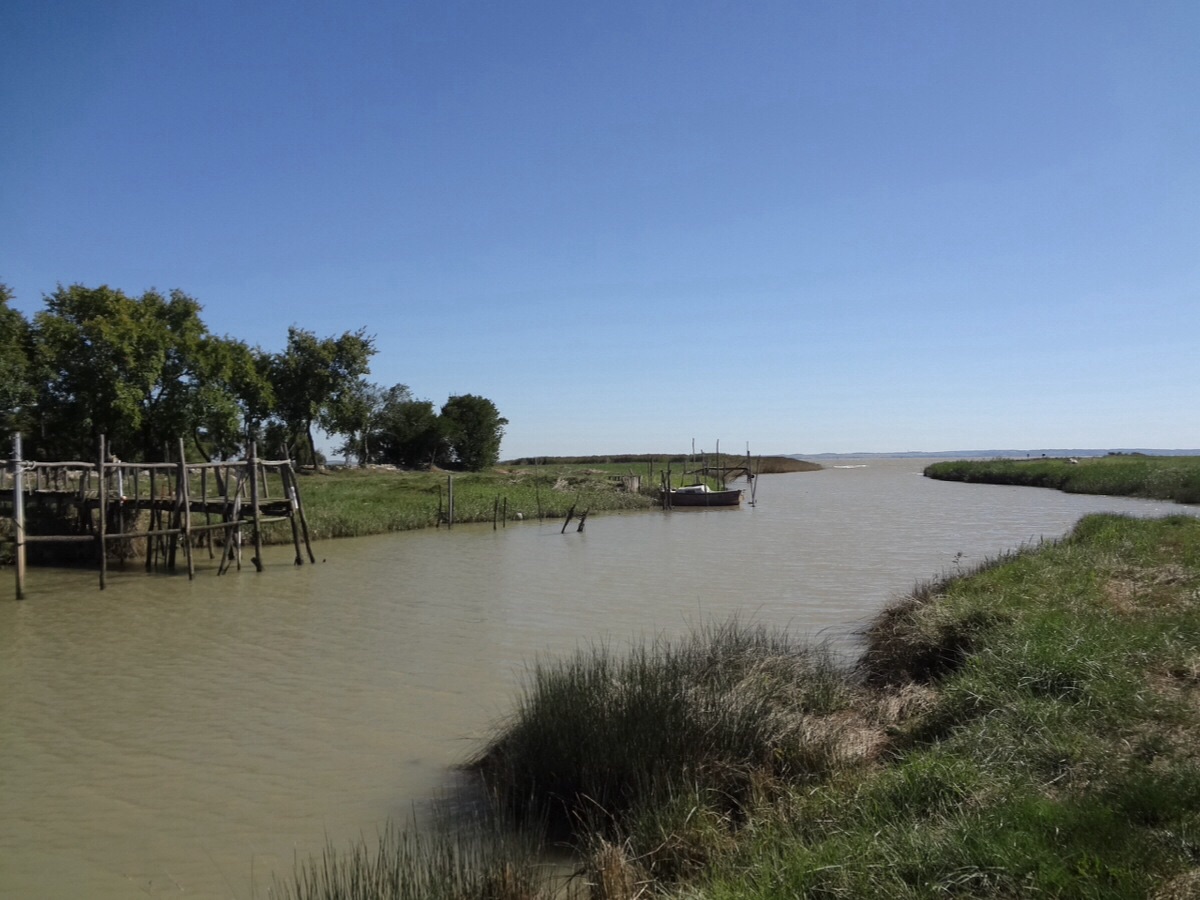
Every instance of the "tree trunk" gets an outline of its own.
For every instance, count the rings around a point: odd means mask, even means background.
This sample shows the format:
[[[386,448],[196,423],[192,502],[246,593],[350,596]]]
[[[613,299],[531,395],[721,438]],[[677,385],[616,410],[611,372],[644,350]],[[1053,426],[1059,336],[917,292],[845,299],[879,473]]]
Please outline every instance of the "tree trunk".
[[[312,423],[312,419],[306,421],[306,432],[307,440],[311,456],[312,466],[315,471],[320,471],[322,470],[315,446],[315,441],[313,436]]]

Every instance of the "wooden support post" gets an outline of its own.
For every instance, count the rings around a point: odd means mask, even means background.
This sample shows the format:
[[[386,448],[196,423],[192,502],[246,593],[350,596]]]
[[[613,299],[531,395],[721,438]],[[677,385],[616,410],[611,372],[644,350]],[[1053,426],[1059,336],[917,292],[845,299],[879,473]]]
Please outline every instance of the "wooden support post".
[[[147,531],[154,531],[158,526],[156,515],[157,509],[156,484],[156,469],[152,467],[149,470],[149,487],[148,520]],[[148,573],[152,571],[158,547],[157,537],[146,536],[146,555],[145,568]]]
[[[447,475],[448,489],[448,509],[447,522],[448,528],[452,528],[454,520],[454,496],[453,475]]]
[[[106,453],[105,438],[102,434],[99,439],[98,484],[99,530],[99,544],[100,566],[99,586],[102,591],[106,586],[107,553],[106,538],[106,478],[105,463]]]
[[[298,516],[299,516],[296,490],[289,475],[289,466],[280,466],[280,475],[284,492],[288,499],[289,505],[289,521],[293,537],[293,543],[295,552],[294,563],[297,567],[303,564],[303,559],[301,554]]]
[[[493,521],[493,531],[497,530],[498,526],[499,509],[500,499],[499,495],[497,495],[494,500]]]
[[[574,516],[575,508],[576,508],[574,503],[569,510],[561,530],[559,534],[565,534],[566,529]]]
[[[584,530],[586,519],[591,508],[585,510],[579,519],[577,530],[577,532],[583,532]]]
[[[13,458],[12,462],[13,488],[14,547],[16,578],[16,598],[20,600],[24,599],[24,586],[26,565],[25,548],[25,522],[24,513],[22,440],[21,433],[16,433],[13,440]]]
[[[506,495],[503,499],[502,520],[502,527],[506,528],[507,524],[507,498]]]
[[[250,441],[250,456],[248,463],[250,482],[252,512],[254,532],[255,557],[253,561],[258,572],[263,571],[262,548],[261,516],[259,497],[258,467],[256,449],[256,442]]]
[[[189,580],[194,579],[195,571],[191,533],[190,510],[190,487],[188,481],[188,470],[186,465],[184,441],[180,438],[178,443],[179,461],[180,497],[181,495],[183,520],[182,526],[185,555]]]
[[[540,524],[543,520],[543,510],[540,495],[540,468],[535,457],[535,493],[538,510],[538,519]]]
[[[213,559],[213,530],[210,528],[211,524],[211,515],[208,504],[207,495],[208,467],[201,468],[201,478],[202,506],[204,510],[205,520],[205,542],[207,546],[209,559]]]
[[[315,556],[312,550],[309,529],[296,473],[289,460],[287,464],[291,478],[296,504],[300,519],[301,529],[305,546],[311,564],[315,564]]]
[[[179,540],[179,531],[181,523],[181,485],[177,468],[176,471],[176,483],[174,487],[174,496],[167,522],[167,568],[170,573],[174,573],[176,568],[177,551]],[[163,459],[164,463],[170,463],[170,456],[168,447],[164,445]]]

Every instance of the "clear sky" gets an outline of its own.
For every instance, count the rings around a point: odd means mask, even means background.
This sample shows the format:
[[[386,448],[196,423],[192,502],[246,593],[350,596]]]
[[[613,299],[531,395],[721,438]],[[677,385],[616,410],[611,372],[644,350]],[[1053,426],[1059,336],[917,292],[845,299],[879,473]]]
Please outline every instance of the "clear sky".
[[[370,380],[440,403],[452,394],[483,394],[510,420],[502,456],[707,450],[765,453],[1067,447],[1200,448],[1200,2],[1177,2],[599,2],[279,2],[275,0],[4,0],[0,5],[0,272],[28,316],[58,284],[109,285],[129,293],[178,288],[201,301],[210,330],[279,351],[292,323],[326,336],[364,327],[377,339]]]

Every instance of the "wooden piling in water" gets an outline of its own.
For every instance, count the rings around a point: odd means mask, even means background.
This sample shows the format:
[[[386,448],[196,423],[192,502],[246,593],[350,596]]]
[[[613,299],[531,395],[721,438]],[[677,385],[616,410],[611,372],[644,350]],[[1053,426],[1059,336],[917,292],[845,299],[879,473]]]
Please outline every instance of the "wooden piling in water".
[[[250,488],[254,534],[255,557],[253,561],[258,572],[263,572],[262,546],[261,511],[259,499],[259,485],[258,462],[255,442],[251,440],[248,464],[250,481]]]
[[[183,537],[188,576],[189,580],[193,580],[195,575],[192,541],[191,514],[189,476],[185,458],[185,449],[183,440],[179,439],[178,445],[179,459],[179,481],[181,488],[183,515]]]
[[[104,591],[106,585],[107,564],[106,531],[106,499],[105,457],[106,455],[105,438],[102,434],[99,438],[99,458],[97,470],[98,475],[99,537],[98,545],[100,560],[99,588]]]
[[[12,468],[13,484],[13,503],[15,554],[16,598],[20,600],[24,599],[25,565],[25,528],[23,498],[24,489],[23,484],[24,466],[22,454],[22,439],[19,433],[14,436]]]

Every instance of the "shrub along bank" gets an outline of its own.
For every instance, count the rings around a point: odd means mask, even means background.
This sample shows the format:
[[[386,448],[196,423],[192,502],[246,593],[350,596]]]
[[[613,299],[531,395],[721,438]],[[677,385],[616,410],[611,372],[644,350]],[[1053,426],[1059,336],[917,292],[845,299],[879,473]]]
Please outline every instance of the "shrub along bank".
[[[514,714],[473,761],[507,820],[547,828],[552,839],[568,834],[582,861],[567,892],[613,900],[658,894],[694,898],[1025,896],[1188,898],[1200,890],[1200,520],[1187,515],[1147,521],[1107,515],[1085,517],[1066,539],[1017,551],[972,571],[920,587],[882,613],[865,631],[862,660],[852,669],[839,668],[823,650],[795,642],[782,633],[739,622],[708,628],[680,642],[658,641],[621,655],[603,645],[533,667]],[[551,886],[516,859],[487,865],[486,889],[456,897],[549,898]],[[364,895],[330,890],[293,896],[402,896],[385,890]]]

